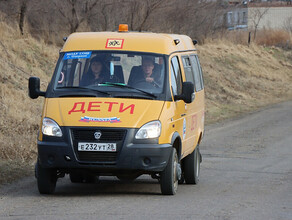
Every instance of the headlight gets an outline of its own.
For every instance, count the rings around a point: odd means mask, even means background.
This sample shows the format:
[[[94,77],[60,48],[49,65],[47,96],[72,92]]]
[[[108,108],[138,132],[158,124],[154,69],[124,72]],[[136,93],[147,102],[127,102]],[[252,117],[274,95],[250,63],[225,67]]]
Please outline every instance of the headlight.
[[[136,139],[141,139],[156,138],[160,136],[161,132],[161,125],[160,121],[154,121],[147,123],[141,127],[138,131],[135,136]]]
[[[62,132],[58,124],[53,120],[48,118],[44,118],[43,120],[42,127],[42,132],[44,135],[53,136],[61,137],[62,136]]]

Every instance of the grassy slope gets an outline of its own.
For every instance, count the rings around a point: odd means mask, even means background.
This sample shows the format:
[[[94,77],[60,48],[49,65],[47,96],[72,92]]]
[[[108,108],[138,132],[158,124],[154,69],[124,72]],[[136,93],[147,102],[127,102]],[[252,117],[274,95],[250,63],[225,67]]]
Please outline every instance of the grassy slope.
[[[28,36],[20,36],[18,32],[4,24],[0,23],[0,107],[0,183],[10,182],[14,179],[32,172],[33,164],[36,158],[36,141],[43,99],[32,100],[27,97],[27,78],[34,75],[40,77],[43,89],[46,87],[54,68],[59,48],[46,45]],[[290,87],[292,80],[292,53],[273,48],[266,48],[255,46],[248,47],[224,42],[217,42],[203,45],[198,47],[204,72],[207,104],[207,123],[235,116],[243,112],[247,112],[266,105],[284,100],[291,99],[292,95]]]
[[[42,82],[42,88],[45,88],[54,69],[54,63],[56,62],[58,54],[58,48],[51,46],[45,45],[29,37],[20,36],[18,32],[5,24],[0,23],[0,90],[0,179],[0,183],[7,182],[19,176],[28,174],[37,154],[36,147],[36,141],[43,99],[33,100],[29,99],[27,93],[28,77],[35,75],[40,77]],[[11,176],[7,174],[12,172],[14,174]]]
[[[213,42],[198,47],[202,66],[204,71],[205,87],[207,106],[206,110],[207,123],[213,122],[227,118],[233,117],[244,112],[249,112],[264,106],[286,100],[290,100],[292,97],[291,83],[292,85],[292,51],[284,51],[278,48],[266,48],[261,46],[253,45],[249,47],[241,45],[237,45],[227,42]]]

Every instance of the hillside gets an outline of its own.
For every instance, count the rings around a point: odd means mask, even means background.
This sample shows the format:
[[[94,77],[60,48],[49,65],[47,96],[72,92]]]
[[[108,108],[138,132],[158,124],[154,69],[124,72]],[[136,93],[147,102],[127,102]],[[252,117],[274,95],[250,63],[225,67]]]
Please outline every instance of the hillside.
[[[11,177],[4,175],[13,171],[13,176],[23,175],[32,169],[28,169],[36,157],[36,141],[42,107],[43,99],[33,100],[28,98],[27,91],[28,78],[34,75],[39,76],[42,80],[42,86],[44,89],[54,69],[54,63],[56,62],[58,54],[58,48],[46,45],[29,37],[20,37],[19,33],[5,24],[0,23],[0,67],[1,71],[0,76],[0,156],[0,183],[8,181]]]
[[[42,87],[44,91],[53,72],[55,63],[58,57],[59,48],[36,40],[29,36],[22,36],[16,31],[4,23],[0,23],[0,67],[1,71],[0,78],[0,161],[0,183],[8,182],[12,179],[32,172],[32,167],[36,159],[36,142],[40,119],[43,97],[33,101],[27,97],[27,81],[30,75],[41,77]],[[252,111],[260,107],[292,98],[291,86],[292,82],[292,52],[274,48],[267,48],[254,45],[250,47],[223,42],[212,42],[198,46],[199,53],[204,73],[207,103],[206,118],[208,124],[222,119],[236,116],[244,112]]]
[[[292,51],[285,51],[276,47],[267,47],[252,45],[249,47],[242,45],[236,45],[227,41],[223,42],[218,41],[206,44],[198,47],[200,57],[204,72],[206,99],[207,97],[207,123],[213,122],[238,115],[244,112],[249,112],[261,107],[282,101],[292,99],[292,94],[291,86],[292,84]]]

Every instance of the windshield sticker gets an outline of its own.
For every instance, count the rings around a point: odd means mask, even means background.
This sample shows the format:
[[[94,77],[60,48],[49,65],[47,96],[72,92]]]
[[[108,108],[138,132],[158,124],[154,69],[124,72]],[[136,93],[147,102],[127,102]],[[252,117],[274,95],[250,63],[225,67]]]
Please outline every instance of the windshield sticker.
[[[123,48],[124,39],[107,39],[107,40],[105,48],[123,49],[121,48]]]
[[[121,123],[120,118],[115,117],[103,118],[98,118],[85,116],[80,118],[82,119],[78,121],[83,122],[105,122],[116,123],[120,123],[120,121]]]
[[[81,52],[71,52],[65,53],[63,60],[74,59],[89,59],[91,57],[91,53],[93,52],[90,51],[85,51]]]
[[[61,79],[59,80],[58,81],[59,84],[63,83],[64,79],[64,73],[62,71],[60,74]]]

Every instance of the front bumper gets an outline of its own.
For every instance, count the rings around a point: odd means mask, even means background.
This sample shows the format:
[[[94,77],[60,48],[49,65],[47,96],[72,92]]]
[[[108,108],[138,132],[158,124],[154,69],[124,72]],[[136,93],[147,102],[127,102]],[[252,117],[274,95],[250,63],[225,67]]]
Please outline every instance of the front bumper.
[[[43,141],[38,141],[38,159],[41,166],[45,168],[55,168],[67,170],[74,169],[93,169],[97,172],[104,173],[113,173],[121,170],[126,171],[140,171],[145,173],[150,172],[160,172],[164,170],[168,162],[172,146],[169,144],[158,144],[158,140],[140,141],[133,141],[137,129],[127,129],[125,136],[121,142],[117,143],[118,149],[114,159],[107,160],[107,155],[102,155],[104,159],[89,159],[83,160],[80,156],[75,146],[77,142],[72,136],[69,128],[63,128],[63,134],[65,134],[63,138],[57,138],[45,137]]]

